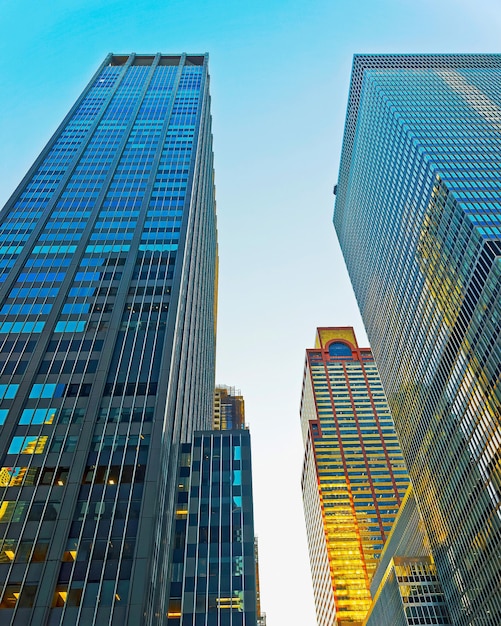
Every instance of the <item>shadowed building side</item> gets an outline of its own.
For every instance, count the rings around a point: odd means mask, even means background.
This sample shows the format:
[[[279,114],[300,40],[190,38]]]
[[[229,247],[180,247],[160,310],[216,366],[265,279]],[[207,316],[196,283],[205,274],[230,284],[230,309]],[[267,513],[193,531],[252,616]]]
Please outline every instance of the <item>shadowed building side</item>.
[[[257,551],[254,532],[250,435],[247,429],[196,431],[193,444],[183,444],[178,484],[172,574],[167,626],[254,626],[265,624],[265,618],[260,612],[257,559]]]

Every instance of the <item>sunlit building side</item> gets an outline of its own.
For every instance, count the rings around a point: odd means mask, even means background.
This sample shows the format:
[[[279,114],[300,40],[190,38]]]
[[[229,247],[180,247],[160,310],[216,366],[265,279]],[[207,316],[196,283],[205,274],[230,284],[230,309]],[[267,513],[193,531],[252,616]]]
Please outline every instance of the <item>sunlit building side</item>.
[[[245,427],[245,406],[244,399],[240,391],[233,387],[220,385],[215,388],[214,398],[213,429],[220,430],[239,429]]]
[[[357,55],[354,59],[334,217],[334,223],[392,413],[452,619],[456,626],[498,626],[501,622],[501,562],[499,548],[501,541],[501,200],[499,184],[499,148],[501,144],[501,54],[446,54],[442,55]]]
[[[423,520],[419,513],[411,486],[409,486],[380,558],[379,564],[371,584],[372,606],[362,626],[411,626],[423,624],[452,626],[442,587],[438,578]]]
[[[318,626],[361,624],[371,605],[370,584],[376,570],[384,543],[388,536],[409,482],[392,419],[370,349],[359,347],[352,328],[318,328],[314,349],[307,350],[301,406],[301,422],[305,452],[302,481],[303,496]]]

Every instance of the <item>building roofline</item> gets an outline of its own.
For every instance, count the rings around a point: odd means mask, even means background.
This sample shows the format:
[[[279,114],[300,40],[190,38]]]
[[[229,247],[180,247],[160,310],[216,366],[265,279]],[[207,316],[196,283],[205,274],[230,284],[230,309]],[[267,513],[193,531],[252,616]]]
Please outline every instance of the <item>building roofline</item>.
[[[125,64],[131,55],[135,57],[132,65],[151,65],[156,57],[159,56],[159,65],[169,65],[178,66],[183,57],[186,59],[185,66],[200,66],[207,65],[209,57],[209,53],[160,53],[129,53],[109,53],[108,57],[109,61],[109,65],[119,66]]]
[[[382,53],[371,54],[363,53],[358,53],[353,56],[351,77],[349,90],[348,101],[338,179],[338,184],[343,178],[343,173],[351,161],[353,146],[356,130],[361,92],[363,83],[364,73],[371,70],[427,70],[431,69],[444,70],[486,68],[496,67],[501,69],[501,53],[398,53],[394,54]],[[337,213],[342,211],[344,203],[344,188],[337,186],[335,217],[335,223]]]

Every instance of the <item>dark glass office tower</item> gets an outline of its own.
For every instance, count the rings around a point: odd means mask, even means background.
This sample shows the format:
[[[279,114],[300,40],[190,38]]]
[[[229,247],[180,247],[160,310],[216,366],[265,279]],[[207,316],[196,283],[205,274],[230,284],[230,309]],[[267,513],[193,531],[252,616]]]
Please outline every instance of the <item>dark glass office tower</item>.
[[[177,498],[172,579],[171,583],[168,626],[256,626],[259,617],[259,624],[265,624],[265,618],[260,613],[258,597],[257,554],[255,545],[253,515],[250,434],[247,429],[196,432],[193,444],[183,444]]]
[[[171,539],[180,443],[190,441],[194,430],[211,426],[214,379],[216,252],[216,230],[209,86],[207,55],[109,55],[0,214],[0,425],[0,546],[1,624],[142,625],[166,623],[171,559]]]
[[[354,61],[334,219],[335,225],[391,410],[454,625],[494,626],[501,624],[501,261],[501,201],[499,172],[501,151],[501,55],[394,55],[356,56]]]

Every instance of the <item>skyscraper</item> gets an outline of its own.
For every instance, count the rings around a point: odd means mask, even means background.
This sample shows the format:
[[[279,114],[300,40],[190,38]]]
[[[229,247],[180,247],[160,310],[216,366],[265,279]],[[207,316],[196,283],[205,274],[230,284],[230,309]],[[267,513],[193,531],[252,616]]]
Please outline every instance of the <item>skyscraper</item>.
[[[255,540],[254,533],[250,436],[248,429],[197,431],[192,444],[183,444],[178,489],[175,528],[175,547],[167,626],[257,626],[260,611]]]
[[[369,348],[359,348],[352,328],[318,328],[314,349],[307,350],[301,406],[301,422],[305,452],[302,481],[303,497],[318,626],[340,626],[362,623],[371,605],[370,584],[379,561],[379,557],[409,482],[402,455],[378,372]]]
[[[0,377],[0,498],[0,579],[2,587],[0,618],[1,624],[161,624],[167,621],[168,582],[170,578],[172,528],[180,444],[190,441],[194,430],[211,427],[214,380],[216,253],[216,232],[208,64],[207,55],[114,55],[110,53],[0,214]]]
[[[334,222],[391,409],[454,624],[496,626],[501,623],[501,452],[501,339],[501,198],[499,190],[499,153],[501,142],[501,55],[450,55],[361,55],[354,59],[334,218]]]
[[[217,386],[214,395],[214,403],[213,426],[215,430],[240,429],[245,427],[245,418],[244,399],[240,392],[233,387],[223,386]]]

